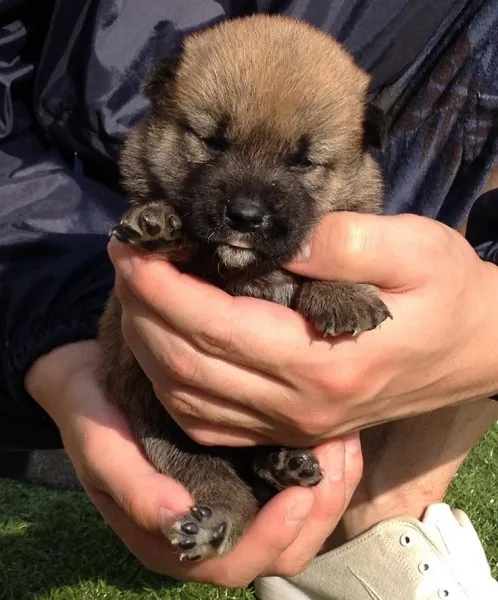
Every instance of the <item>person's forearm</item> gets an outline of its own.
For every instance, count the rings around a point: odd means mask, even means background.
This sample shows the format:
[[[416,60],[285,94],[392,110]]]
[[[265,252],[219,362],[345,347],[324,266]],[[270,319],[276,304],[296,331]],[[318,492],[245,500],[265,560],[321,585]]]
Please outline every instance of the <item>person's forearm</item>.
[[[329,540],[328,549],[338,546],[362,533],[385,519],[402,516],[409,516],[419,519],[430,504],[443,502],[448,487],[461,465],[475,445],[498,418],[498,404],[483,399],[458,406],[439,410],[432,413],[376,427],[361,433],[365,465],[363,478],[340,525]]]
[[[27,391],[31,396],[49,415],[56,423],[60,423],[62,411],[67,411],[68,406],[61,406],[61,398],[71,399],[71,394],[66,393],[66,388],[70,381],[73,385],[76,378],[83,377],[92,377],[100,362],[100,349],[97,340],[90,340],[66,345],[57,348],[37,359],[28,371],[25,378],[25,386]]]

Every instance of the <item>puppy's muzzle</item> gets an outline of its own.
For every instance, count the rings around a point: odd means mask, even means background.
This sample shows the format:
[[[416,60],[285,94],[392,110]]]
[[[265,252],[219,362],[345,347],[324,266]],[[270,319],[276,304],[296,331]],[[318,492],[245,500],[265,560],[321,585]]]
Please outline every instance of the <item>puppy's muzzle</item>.
[[[236,231],[246,233],[251,231],[268,229],[271,225],[271,219],[267,210],[259,198],[253,198],[245,196],[237,196],[227,203],[225,217],[227,223],[230,228]]]

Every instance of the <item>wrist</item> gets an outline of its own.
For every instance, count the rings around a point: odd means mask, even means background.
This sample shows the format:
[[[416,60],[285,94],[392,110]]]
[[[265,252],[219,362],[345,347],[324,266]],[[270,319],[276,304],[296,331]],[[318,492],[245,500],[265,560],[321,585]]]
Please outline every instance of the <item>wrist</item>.
[[[45,410],[55,423],[59,426],[63,412],[67,408],[65,405],[70,397],[66,392],[68,387],[76,378],[92,376],[100,363],[100,348],[97,340],[87,340],[61,346],[38,358],[27,372],[25,378],[25,388],[33,399]]]

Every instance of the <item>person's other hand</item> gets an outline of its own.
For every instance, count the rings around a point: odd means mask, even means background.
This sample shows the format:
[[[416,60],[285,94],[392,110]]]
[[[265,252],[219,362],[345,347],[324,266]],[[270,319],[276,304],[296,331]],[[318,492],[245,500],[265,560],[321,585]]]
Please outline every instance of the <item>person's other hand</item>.
[[[167,261],[140,253],[113,240],[109,252],[117,271],[117,287],[123,307],[123,332],[129,344],[168,412],[189,435],[202,444],[239,445],[270,443],[308,447],[332,437],[377,423],[412,416],[486,395],[498,389],[495,346],[498,338],[498,317],[495,306],[498,295],[498,269],[493,265],[483,262],[460,234],[435,221],[411,215],[389,217],[337,212],[326,217],[314,235],[310,259],[287,265],[294,272],[314,278],[375,283],[394,318],[356,338],[341,337],[324,339],[296,312],[276,304],[245,297],[234,298],[209,284],[179,272]]]
[[[362,459],[358,437],[353,435],[323,445],[315,450],[325,472],[324,480],[314,489],[292,488],[279,494],[264,507],[233,552],[224,558],[195,563],[180,562],[162,531],[193,504],[190,496],[180,484],[156,471],[143,456],[133,437],[125,417],[106,400],[96,380],[95,371],[100,359],[98,342],[87,341],[61,347],[38,359],[26,375],[26,387],[30,394],[48,413],[59,427],[66,450],[87,493],[106,521],[141,562],[150,570],[184,580],[193,580],[230,587],[243,586],[261,574],[291,575],[302,571],[316,554],[340,519],[361,477]]]

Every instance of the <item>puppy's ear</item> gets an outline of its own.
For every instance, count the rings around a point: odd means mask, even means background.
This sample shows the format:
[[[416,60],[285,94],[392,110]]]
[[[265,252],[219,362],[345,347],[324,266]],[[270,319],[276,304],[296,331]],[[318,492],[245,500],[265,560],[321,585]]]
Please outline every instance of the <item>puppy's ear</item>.
[[[149,70],[146,75],[143,88],[145,96],[154,104],[158,102],[166,96],[169,87],[174,78],[181,61],[181,53],[179,52],[166,58],[156,61]]]
[[[387,133],[384,114],[381,109],[374,105],[369,103],[366,107],[364,122],[363,143],[363,147],[366,152],[369,148],[383,149],[386,143]]]

